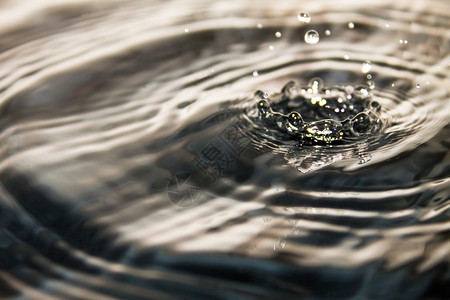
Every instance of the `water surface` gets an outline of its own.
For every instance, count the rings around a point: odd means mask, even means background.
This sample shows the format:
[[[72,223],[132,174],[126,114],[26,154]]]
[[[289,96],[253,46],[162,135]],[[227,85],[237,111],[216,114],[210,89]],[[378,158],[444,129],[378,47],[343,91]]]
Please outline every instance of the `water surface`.
[[[38,1],[32,5],[25,1],[0,1],[0,215],[0,296],[21,299],[77,298],[172,299],[181,298],[252,299],[295,298],[310,299],[444,299],[450,295],[449,174],[450,60],[449,1],[313,1],[175,1]],[[287,114],[297,109],[307,123],[328,119],[344,123],[348,111],[332,113],[333,90],[350,107],[361,96],[380,104],[370,130],[360,134],[346,134],[338,141],[288,135],[276,122],[265,122],[258,111],[257,102],[265,98],[273,110]],[[282,102],[283,88],[290,81],[295,82],[288,101]],[[322,81],[320,90],[307,92],[314,80]],[[310,23],[297,16],[301,12],[310,14]],[[305,96],[296,102],[292,93]],[[260,89],[264,98],[253,96]]]

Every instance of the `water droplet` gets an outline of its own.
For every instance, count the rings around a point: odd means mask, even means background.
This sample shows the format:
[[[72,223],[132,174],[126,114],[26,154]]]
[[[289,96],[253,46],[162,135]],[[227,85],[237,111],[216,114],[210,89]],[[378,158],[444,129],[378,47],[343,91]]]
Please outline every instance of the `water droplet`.
[[[417,83],[416,88],[421,88],[421,86],[422,85],[418,84]]]
[[[188,33],[189,31],[188,27],[187,29],[186,27],[184,30],[185,33]]]
[[[293,98],[299,94],[299,89],[297,85],[296,85],[294,81],[289,81],[289,82],[285,84],[281,91],[286,97]]]
[[[298,20],[304,23],[310,23],[311,19],[310,15],[306,13],[300,12],[298,15]]]
[[[347,55],[344,55],[344,59],[347,60],[349,60],[350,56],[349,58],[349,55],[345,54]]]
[[[390,26],[390,24],[386,23],[385,26],[387,28],[391,27]]]
[[[281,32],[276,32],[275,35],[278,39],[279,38],[282,36]]]
[[[367,77],[367,79],[370,79],[368,80],[372,79],[372,75],[370,74],[368,74]]]
[[[319,35],[317,31],[313,30],[308,30],[310,31],[307,31],[304,37],[305,42],[309,44],[317,44],[319,41]]]
[[[262,29],[263,27],[263,25],[259,23],[259,25],[258,23],[256,27],[259,29]]]
[[[273,45],[269,45],[269,50],[272,50],[270,51],[274,50],[274,46]]]
[[[371,62],[367,60],[368,61],[365,61],[362,65],[362,72],[364,73],[368,73],[371,69],[372,65],[371,67]]]
[[[372,81],[367,81],[367,86],[368,84],[369,89],[373,90],[375,87],[375,83]]]
[[[261,90],[257,90],[254,94],[254,99],[255,101],[259,101],[265,99],[264,96],[265,94],[266,93]]]
[[[362,112],[358,114],[352,119],[352,131],[355,135],[359,135],[364,133],[367,132],[371,122],[370,123],[370,118],[367,113]]]
[[[331,35],[331,31],[329,30],[325,30],[325,35],[330,36]]]
[[[270,106],[270,105],[267,100],[260,100],[257,105],[260,115],[263,118],[268,118],[272,113]],[[255,98],[257,98],[256,96]]]
[[[395,83],[391,83],[393,84],[390,86],[395,87]]]
[[[379,112],[381,109],[381,105],[380,103],[376,101],[372,101],[371,104],[370,104],[373,109],[377,112]]]
[[[295,112],[291,112],[288,117],[288,130],[294,132],[296,132],[303,127],[304,122],[300,114],[299,113],[294,111]]]
[[[254,70],[256,71],[253,71],[252,75],[255,77],[259,76],[259,75],[258,71]]]
[[[348,28],[353,29],[355,26],[353,22],[349,22],[348,24]]]

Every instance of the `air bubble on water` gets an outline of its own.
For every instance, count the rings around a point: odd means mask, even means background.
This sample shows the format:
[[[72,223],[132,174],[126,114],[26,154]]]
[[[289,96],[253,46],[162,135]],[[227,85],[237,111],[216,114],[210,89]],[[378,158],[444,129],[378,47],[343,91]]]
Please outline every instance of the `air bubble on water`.
[[[346,86],[345,89],[346,92],[350,94],[351,92],[352,94],[354,90],[353,86]]]
[[[368,74],[367,77],[367,79],[370,79],[368,80],[372,79],[372,75],[370,74]]]
[[[259,76],[259,74],[257,70],[256,70],[254,71],[253,71],[252,75],[255,77]]]
[[[276,32],[275,35],[278,39],[279,38],[282,36],[281,32]]]
[[[329,30],[325,30],[325,35],[330,36],[331,35],[331,31]]]
[[[367,60],[368,61],[365,61],[362,65],[362,72],[364,73],[368,73],[371,69],[372,65],[371,67],[371,62]]]
[[[300,12],[298,15],[298,20],[304,23],[310,23],[311,19],[310,15],[308,13]]]
[[[265,99],[269,98],[269,94],[266,92],[265,94],[264,92],[263,98]]]
[[[350,56],[349,58],[349,55],[345,54],[347,55],[344,55],[344,59],[347,60],[349,60]]]
[[[349,22],[348,24],[348,28],[353,29],[355,26],[353,22]]]
[[[308,44],[316,44],[318,43],[320,38],[319,37],[319,33],[317,31],[313,30],[308,30],[310,31],[307,31],[304,37],[305,42]]]
[[[274,46],[273,45],[269,45],[269,50],[272,50],[270,51],[274,50]]]
[[[421,88],[421,86],[422,85],[418,84],[417,83],[416,88]]]
[[[186,27],[184,30],[185,33],[188,33],[189,31],[188,27],[187,29]]]

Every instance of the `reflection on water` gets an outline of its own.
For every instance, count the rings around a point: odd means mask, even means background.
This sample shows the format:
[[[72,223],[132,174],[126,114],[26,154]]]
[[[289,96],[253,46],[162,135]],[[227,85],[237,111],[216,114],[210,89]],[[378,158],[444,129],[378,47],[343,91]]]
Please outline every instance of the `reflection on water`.
[[[450,107],[449,4],[447,0],[419,1],[298,1],[202,1],[33,1],[0,1],[0,228],[0,296],[26,299],[72,298],[95,299],[105,298],[142,299],[188,298],[259,299],[263,298],[342,299],[444,299],[450,295],[449,184]]]

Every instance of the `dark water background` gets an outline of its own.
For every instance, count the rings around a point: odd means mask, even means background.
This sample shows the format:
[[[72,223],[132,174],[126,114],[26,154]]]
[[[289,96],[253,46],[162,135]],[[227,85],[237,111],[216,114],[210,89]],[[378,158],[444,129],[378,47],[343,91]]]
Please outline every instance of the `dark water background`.
[[[0,1],[0,299],[277,299],[448,299],[450,295],[450,125],[450,42],[450,4],[447,0],[421,1],[327,1],[59,1]],[[334,145],[305,145],[295,140],[287,140],[259,120],[253,93],[261,89],[274,100],[290,79],[306,89],[312,78],[320,78],[326,87],[354,88],[365,86],[370,97],[381,104],[380,127],[369,135]],[[317,30],[321,40],[316,44],[305,43],[304,35],[308,30]],[[309,12],[311,23],[298,21],[298,12]]]

